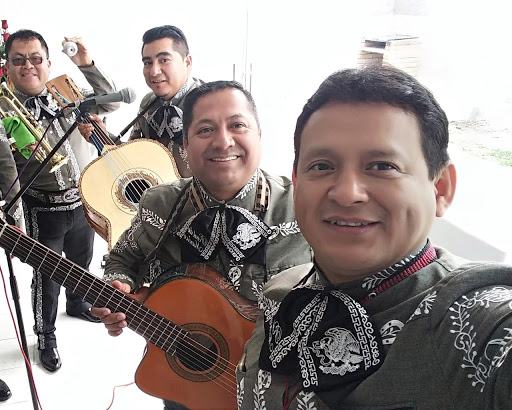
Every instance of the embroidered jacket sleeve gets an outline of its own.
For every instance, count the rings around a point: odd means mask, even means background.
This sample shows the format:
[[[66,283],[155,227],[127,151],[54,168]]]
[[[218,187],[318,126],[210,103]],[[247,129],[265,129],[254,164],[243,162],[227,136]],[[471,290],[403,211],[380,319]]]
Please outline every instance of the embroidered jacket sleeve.
[[[432,314],[433,343],[436,349],[436,360],[442,367],[442,375],[458,408],[472,408],[499,409],[510,408],[512,401],[512,269],[499,264],[478,264],[456,273],[438,292]]]
[[[16,166],[7,137],[4,128],[0,120],[0,191],[3,199],[4,199],[8,205],[10,202],[19,191],[20,187],[19,182],[16,183],[7,196],[7,192],[17,177],[17,171]],[[12,207],[9,214],[17,223],[20,219],[21,215],[21,211],[18,205]]]
[[[435,408],[458,409],[497,409],[510,408],[511,399],[512,349],[512,268],[498,264],[469,264],[461,261],[444,250],[437,249],[440,259],[375,298],[367,306],[386,348],[386,356],[382,365],[372,376],[363,381],[340,405],[352,408],[373,408],[430,409]],[[328,408],[318,396],[301,388],[300,374],[295,374],[288,377],[260,370],[259,356],[265,335],[263,326],[266,315],[276,310],[287,292],[306,274],[308,269],[295,268],[281,273],[266,286],[260,301],[261,314],[252,337],[246,344],[245,353],[237,369],[239,409],[282,408],[284,394],[289,390],[290,409]],[[336,362],[334,368],[342,363]]]
[[[166,219],[185,181],[180,180],[170,184],[162,184],[147,190],[141,198],[137,215],[133,219],[130,227],[121,236],[111,252],[105,267],[104,279],[110,282],[117,280],[131,285],[133,291],[137,289],[146,282],[152,282],[160,272],[156,274],[151,270],[155,269],[154,264],[150,265],[144,263],[147,256],[154,250],[166,223]],[[167,269],[180,263],[179,259],[167,260]],[[169,238],[172,244],[173,237]]]
[[[79,68],[82,73],[92,88],[92,92],[89,90],[84,93],[84,97],[89,97],[94,95],[99,96],[116,92],[116,87],[113,81],[95,64],[90,67],[83,67]],[[92,108],[90,112],[100,114],[113,112],[119,108],[121,104],[120,102],[115,102],[111,103],[108,103],[96,105]]]
[[[115,83],[108,78],[104,72],[95,64],[92,66],[79,68],[93,90],[81,90],[84,98],[112,93],[116,91]],[[80,172],[86,167],[95,156],[95,151],[92,145],[85,140],[76,128],[68,139],[72,150],[77,160]],[[99,114],[109,113],[117,110],[120,106],[120,102],[97,105],[93,106],[89,112]],[[71,124],[68,125],[63,124],[66,130]]]

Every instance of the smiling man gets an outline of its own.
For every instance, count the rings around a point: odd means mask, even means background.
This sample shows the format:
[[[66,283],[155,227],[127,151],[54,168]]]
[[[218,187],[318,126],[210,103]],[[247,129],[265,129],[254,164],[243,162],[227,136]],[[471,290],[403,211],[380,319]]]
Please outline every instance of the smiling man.
[[[149,188],[141,199],[139,212],[113,249],[106,265],[104,279],[126,293],[135,291],[146,283],[162,283],[167,277],[185,273],[189,264],[200,263],[207,264],[227,279],[229,285],[248,299],[255,300],[259,297],[263,284],[280,271],[312,260],[311,251],[297,226],[292,203],[292,183],[288,178],[271,176],[259,168],[261,149],[261,131],[253,97],[238,83],[227,80],[204,84],[189,93],[184,106],[184,129],[189,165],[194,177]],[[105,308],[95,307],[92,312],[101,318],[111,335],[116,336],[127,326],[125,313],[113,312]],[[222,314],[214,306],[210,306],[212,315]],[[169,386],[169,395],[176,389],[181,386]],[[166,409],[175,408],[173,403],[167,402]]]
[[[451,204],[455,192],[456,174],[448,155],[448,119],[430,92],[409,75],[389,66],[339,71],[327,78],[306,104],[298,119],[295,133],[294,200],[297,219],[302,232],[314,251],[314,265],[291,268],[274,277],[264,288],[260,302],[261,312],[252,338],[247,342],[244,355],[237,368],[239,409],[247,409],[490,409],[510,408],[512,363],[512,268],[494,263],[470,263],[432,245],[428,237],[434,218],[442,216]]]
[[[146,138],[154,139],[168,148],[171,152],[180,176],[189,177],[191,173],[186,164],[186,151],[183,145],[182,121],[183,115],[183,106],[186,96],[191,90],[196,88],[204,82],[191,76],[192,64],[192,57],[189,53],[189,48],[187,40],[183,32],[177,27],[170,25],[165,25],[150,29],[144,33],[142,51],[143,74],[147,85],[152,91],[145,96],[141,102],[137,121],[134,125],[129,139]],[[93,125],[89,123],[79,124],[79,130],[87,140],[93,131]],[[103,124],[98,117],[93,115],[92,119],[103,128]],[[120,142],[113,137],[113,141]]]
[[[85,218],[78,187],[81,171],[92,159],[88,145],[77,131],[73,131],[69,137],[59,149],[59,154],[69,159],[51,173],[52,164],[48,163],[37,176],[22,196],[25,226],[28,235],[59,254],[65,253],[67,258],[83,268],[88,268],[93,256],[94,233]],[[13,86],[13,94],[45,131],[45,139],[52,148],[64,137],[66,132],[76,120],[75,112],[65,112],[61,115],[58,104],[49,92],[46,84],[49,78],[51,65],[48,46],[44,38],[37,32],[30,30],[19,30],[11,35],[6,43],[7,66],[9,79]],[[39,355],[43,367],[52,373],[61,368],[61,359],[57,349],[56,326],[60,285],[38,271],[34,271],[32,286],[32,302]],[[23,185],[27,183],[39,166],[39,161],[27,160],[29,154],[22,149],[11,152],[11,145],[18,135],[6,122],[5,128],[0,122],[0,190],[11,200],[19,190],[19,184],[12,190],[8,189],[16,179],[18,172],[21,173],[19,182]],[[71,59],[93,89],[81,91],[84,97],[111,93],[116,90],[114,84],[96,64],[82,39],[78,37],[65,38],[66,41],[74,41],[77,46],[77,52]],[[89,313],[90,305],[67,288],[66,293],[66,310],[68,315],[92,322],[99,321]],[[108,103],[93,108],[95,113],[111,112],[119,107],[119,103]],[[0,104],[4,112],[10,113],[13,107],[4,100]],[[18,221],[21,216],[14,214],[13,218]]]

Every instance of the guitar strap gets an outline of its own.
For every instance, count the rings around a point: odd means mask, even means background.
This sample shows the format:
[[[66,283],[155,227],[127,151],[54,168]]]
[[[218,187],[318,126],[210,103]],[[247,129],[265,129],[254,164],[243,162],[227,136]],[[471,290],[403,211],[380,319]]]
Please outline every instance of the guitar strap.
[[[169,214],[163,229],[159,237],[156,245],[154,249],[148,254],[143,263],[147,267],[156,259],[161,248],[165,240],[170,233],[175,233],[177,229],[176,224],[176,220],[177,216],[181,213],[185,205],[188,198],[188,193],[193,180],[192,178],[185,186],[181,191],[172,208]]]

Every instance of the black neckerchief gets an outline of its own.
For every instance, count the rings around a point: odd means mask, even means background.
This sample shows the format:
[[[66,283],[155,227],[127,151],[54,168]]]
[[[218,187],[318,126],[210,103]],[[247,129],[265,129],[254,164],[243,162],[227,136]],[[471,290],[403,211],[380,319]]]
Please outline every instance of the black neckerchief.
[[[371,277],[384,277],[384,282],[373,281],[374,286],[364,290],[366,294],[358,302],[341,289],[336,289],[333,285],[307,284],[308,279],[314,275],[321,275],[316,266],[285,296],[278,308],[274,306],[265,313],[265,338],[260,354],[259,365],[261,369],[275,373],[290,376],[299,372],[301,376],[303,390],[314,391],[330,408],[335,408],[363,381],[373,373],[382,365],[385,355],[380,334],[375,328],[370,317],[363,306],[363,301],[385,290],[432,262],[437,257],[433,247],[428,241],[419,251]]]

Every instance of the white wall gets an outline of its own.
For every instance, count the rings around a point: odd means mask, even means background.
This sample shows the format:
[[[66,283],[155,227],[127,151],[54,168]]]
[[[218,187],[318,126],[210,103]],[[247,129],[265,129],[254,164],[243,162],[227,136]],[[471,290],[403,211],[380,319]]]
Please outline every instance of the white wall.
[[[84,37],[96,61],[116,82],[118,89],[129,86],[137,92],[138,100],[109,115],[108,124],[110,131],[117,133],[135,117],[141,97],[149,90],[143,81],[141,57],[142,34],[149,28],[164,24],[175,24],[187,34],[193,60],[193,75],[205,80],[232,79],[235,64],[237,79],[252,89],[260,114],[263,133],[263,167],[272,173],[290,175],[293,157],[293,133],[296,119],[307,99],[325,77],[335,70],[355,66],[362,37],[396,33],[418,35],[423,39],[425,52],[420,80],[432,90],[452,121],[478,115],[505,126],[512,126],[512,86],[510,41],[512,32],[510,21],[512,5],[503,0],[384,0],[357,1],[353,0],[258,0],[186,0],[154,0],[133,5],[121,0],[90,0],[84,3],[28,0],[21,3],[4,2],[0,10],[0,18],[8,20],[11,32],[25,27],[41,32],[49,44],[52,63],[52,78],[64,73],[71,75],[79,85],[84,81],[78,70],[60,50],[63,37],[78,35]],[[509,207],[508,189],[498,171],[475,165],[472,159],[464,159],[459,166],[459,189],[454,206],[447,216],[448,220],[500,250],[510,249],[510,242],[506,236],[512,229]]]

